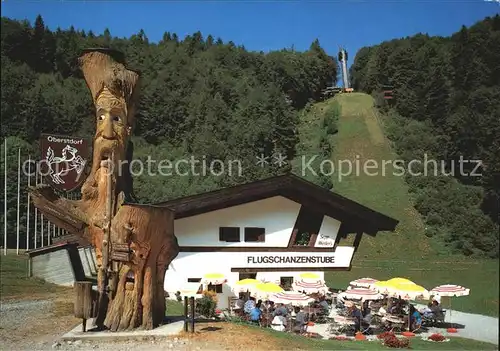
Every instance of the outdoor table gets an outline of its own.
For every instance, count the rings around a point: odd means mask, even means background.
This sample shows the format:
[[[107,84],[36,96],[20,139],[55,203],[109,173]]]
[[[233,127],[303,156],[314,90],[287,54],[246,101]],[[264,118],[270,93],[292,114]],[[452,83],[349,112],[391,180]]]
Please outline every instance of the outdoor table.
[[[305,307],[303,310],[303,312],[309,315],[309,320],[311,321],[315,321],[316,319],[316,315],[321,313],[323,310],[320,306],[319,308],[313,307]]]
[[[349,317],[340,316],[336,316],[333,318],[335,323],[336,324],[340,327],[332,329],[332,331],[334,330],[338,333],[343,332],[347,332],[348,330],[352,330],[356,323],[356,322],[355,318]]]
[[[401,317],[393,315],[387,315],[382,318],[382,321],[386,321],[389,322],[394,325],[395,328],[401,329],[406,323],[405,319]]]
[[[356,323],[355,318],[346,317],[342,316],[335,316],[334,319],[335,322],[339,324],[351,325],[355,325]]]

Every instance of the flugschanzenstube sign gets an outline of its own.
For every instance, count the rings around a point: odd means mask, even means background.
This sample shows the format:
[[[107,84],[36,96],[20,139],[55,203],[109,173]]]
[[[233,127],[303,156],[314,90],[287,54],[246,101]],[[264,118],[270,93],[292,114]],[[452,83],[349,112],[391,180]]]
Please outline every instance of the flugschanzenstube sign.
[[[349,267],[354,251],[354,247],[340,246],[335,251],[329,252],[250,252],[242,254],[235,258],[233,265],[239,268],[305,268],[317,268]]]

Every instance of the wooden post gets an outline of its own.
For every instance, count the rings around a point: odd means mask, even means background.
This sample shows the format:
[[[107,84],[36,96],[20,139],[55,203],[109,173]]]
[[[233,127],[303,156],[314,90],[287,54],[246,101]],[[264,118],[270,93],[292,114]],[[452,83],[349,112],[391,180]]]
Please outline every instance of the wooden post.
[[[194,297],[190,297],[191,309],[191,333],[194,333],[195,323],[195,301]]]
[[[188,330],[188,312],[189,314],[188,307],[188,297],[186,296],[184,296],[184,318],[185,316],[184,323],[184,331],[187,332]]]
[[[108,287],[109,281],[109,249],[112,212],[112,189],[113,191],[112,182],[113,180],[112,173],[114,165],[114,152],[108,161],[107,170],[106,206],[104,231],[101,248],[102,252],[102,263],[100,269],[100,273],[98,276],[99,281],[98,283],[99,289],[98,314],[96,320],[96,325],[100,328],[104,327],[104,323],[107,311],[109,299],[108,293],[109,291]]]
[[[32,258],[31,255],[28,259],[28,269],[27,276],[28,278],[32,277],[33,272],[32,263]]]
[[[86,332],[86,320],[92,318],[93,313],[92,282],[88,281],[79,281],[75,283],[75,291],[74,310],[74,314],[76,318],[82,318],[82,331]]]

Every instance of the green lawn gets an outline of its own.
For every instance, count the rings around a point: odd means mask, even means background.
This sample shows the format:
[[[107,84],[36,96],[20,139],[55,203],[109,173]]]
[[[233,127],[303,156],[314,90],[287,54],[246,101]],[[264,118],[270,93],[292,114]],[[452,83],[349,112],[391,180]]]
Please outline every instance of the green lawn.
[[[32,278],[28,278],[27,274],[28,270],[28,263],[27,256],[23,254],[17,255],[13,252],[8,253],[8,255],[4,257],[3,252],[0,256],[0,298],[3,300],[28,297],[34,299],[45,296],[44,295],[67,291],[69,288],[60,287],[56,285],[48,283],[40,279]]]
[[[175,300],[166,299],[166,315],[169,316],[179,316],[184,315],[184,307],[183,303]]]
[[[395,277],[405,277],[429,289],[441,284],[449,283],[462,285],[471,289],[471,296],[453,298],[453,308],[467,312],[498,316],[499,306],[499,297],[498,260],[474,260],[459,256],[451,256],[442,245],[425,236],[425,226],[418,212],[414,209],[411,197],[408,193],[408,188],[403,177],[393,175],[391,165],[386,163],[384,175],[382,166],[383,162],[398,159],[384,135],[383,118],[373,108],[373,99],[364,93],[343,94],[318,105],[323,109],[335,101],[340,102],[342,111],[339,121],[339,132],[334,137],[334,148],[332,158],[336,165],[342,160],[351,160],[354,170],[357,163],[362,171],[341,177],[337,171],[333,176],[334,191],[400,221],[395,232],[379,232],[376,237],[364,236],[353,262],[353,269],[349,272],[327,273],[326,278],[330,286],[345,289],[349,281],[362,277],[372,277],[378,279],[387,279]],[[378,170],[378,175],[364,174],[362,165],[368,160],[375,160],[380,166],[376,169],[368,169],[373,173]],[[341,242],[341,244],[351,244],[352,237]]]

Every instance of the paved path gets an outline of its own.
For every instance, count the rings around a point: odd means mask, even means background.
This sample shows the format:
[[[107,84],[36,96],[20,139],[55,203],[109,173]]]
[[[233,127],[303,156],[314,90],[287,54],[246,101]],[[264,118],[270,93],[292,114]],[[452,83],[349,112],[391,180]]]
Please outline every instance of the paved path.
[[[499,334],[498,330],[499,326],[499,322],[498,318],[475,314],[466,313],[457,311],[451,311],[451,318],[449,309],[446,314],[446,320],[447,322],[451,321],[458,330],[458,332],[454,334],[449,334],[451,335],[492,343],[498,345],[499,341],[498,340]],[[438,328],[430,328],[430,332],[440,332],[445,334],[446,329]]]

